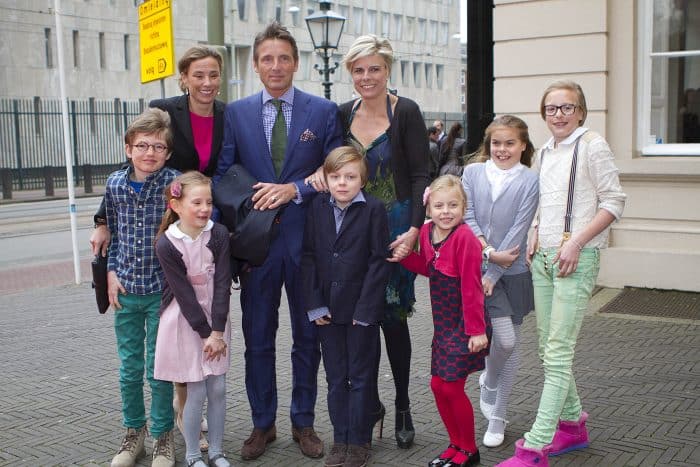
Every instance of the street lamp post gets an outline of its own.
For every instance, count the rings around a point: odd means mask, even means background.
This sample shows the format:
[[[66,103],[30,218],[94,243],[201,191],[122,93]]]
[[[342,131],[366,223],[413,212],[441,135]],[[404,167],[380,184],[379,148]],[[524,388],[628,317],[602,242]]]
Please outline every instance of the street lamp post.
[[[329,65],[329,61],[332,56],[332,50],[338,48],[338,44],[341,36],[346,18],[330,10],[331,2],[322,0],[319,3],[320,7],[320,11],[312,14],[305,18],[314,48],[321,57],[323,61],[323,68],[316,63],[314,67],[323,77],[324,94],[326,98],[330,100],[331,96],[330,90],[332,83],[329,76],[338,68],[338,61],[332,66]]]

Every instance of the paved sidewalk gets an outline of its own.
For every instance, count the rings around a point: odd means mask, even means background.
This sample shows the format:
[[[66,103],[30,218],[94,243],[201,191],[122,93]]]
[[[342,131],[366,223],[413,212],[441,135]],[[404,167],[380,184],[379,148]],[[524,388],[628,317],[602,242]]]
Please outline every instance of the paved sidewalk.
[[[53,466],[107,466],[122,436],[118,382],[118,369],[111,315],[101,316],[96,312],[89,283],[28,289],[0,295],[0,373],[4,377],[0,399],[0,465]],[[612,316],[591,312],[585,319],[579,341],[575,372],[585,408],[589,413],[590,448],[551,460],[553,466],[681,466],[700,465],[700,401],[700,329],[697,322]],[[426,281],[419,278],[417,313],[410,321],[413,343],[411,395],[417,433],[416,444],[411,450],[398,450],[393,441],[393,386],[385,357],[381,363],[380,390],[388,410],[383,439],[374,440],[372,466],[423,466],[446,446],[446,437],[429,388],[429,358],[432,329]],[[281,312],[277,372],[280,395],[278,438],[258,461],[242,462],[239,449],[252,428],[243,381],[243,355],[238,292],[233,292],[233,360],[228,379],[227,419],[224,446],[235,466],[322,466],[322,462],[304,458],[291,439],[288,412],[291,379],[289,355],[290,337],[287,311]],[[542,383],[542,371],[536,355],[534,317],[529,315],[523,327],[522,366],[512,395],[506,441],[499,449],[481,448],[482,465],[492,465],[512,454],[513,444],[532,423]],[[328,444],[332,432],[325,404],[325,380],[320,373],[316,429]],[[178,466],[183,465],[184,447],[180,434],[176,434]],[[594,297],[598,307],[616,293],[605,289]],[[486,427],[477,405],[476,426],[479,441]],[[477,377],[468,382],[469,395],[476,403],[478,396]],[[36,283],[29,277],[24,277],[28,286]],[[150,461],[142,460],[140,466],[150,465]]]

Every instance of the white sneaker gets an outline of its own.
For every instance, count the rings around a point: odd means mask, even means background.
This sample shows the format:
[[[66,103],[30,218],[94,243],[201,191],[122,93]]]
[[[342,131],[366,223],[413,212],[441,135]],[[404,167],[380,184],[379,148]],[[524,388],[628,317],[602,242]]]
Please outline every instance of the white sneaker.
[[[111,461],[111,467],[133,467],[135,464],[137,459],[145,454],[144,442],[147,430],[145,425],[139,429],[128,428],[125,436],[118,452]]]
[[[495,404],[490,404],[484,401],[483,394],[484,391],[495,391],[485,386],[485,381],[486,371],[483,371],[479,378],[479,384],[481,393],[479,403],[481,412],[486,419],[490,420],[494,410]]]
[[[173,435],[172,430],[160,435],[155,441],[153,450],[152,467],[175,467],[175,453]]]

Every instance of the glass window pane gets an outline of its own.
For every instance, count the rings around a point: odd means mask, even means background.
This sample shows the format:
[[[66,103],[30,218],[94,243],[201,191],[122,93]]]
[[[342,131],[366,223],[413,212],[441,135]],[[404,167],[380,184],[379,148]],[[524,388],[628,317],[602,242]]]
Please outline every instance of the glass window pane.
[[[367,33],[374,34],[376,33],[376,22],[377,14],[376,10],[367,10]]]
[[[353,7],[353,16],[352,21],[354,30],[354,34],[359,35],[363,34],[362,33],[363,13],[363,9],[360,7]]]

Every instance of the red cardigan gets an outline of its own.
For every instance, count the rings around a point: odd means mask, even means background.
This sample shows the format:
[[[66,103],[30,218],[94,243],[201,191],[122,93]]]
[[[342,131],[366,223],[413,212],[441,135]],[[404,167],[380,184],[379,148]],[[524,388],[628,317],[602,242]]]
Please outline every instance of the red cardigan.
[[[482,259],[480,242],[467,225],[463,224],[456,229],[439,250],[440,254],[435,263],[435,268],[443,274],[460,279],[462,304],[466,335],[471,336],[485,334],[484,297],[481,279],[481,267]],[[429,270],[428,266],[433,260],[435,253],[430,240],[430,232],[434,223],[428,222],[421,227],[420,234],[420,249],[419,253],[413,252],[400,263],[414,273],[429,276]]]

